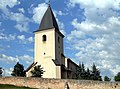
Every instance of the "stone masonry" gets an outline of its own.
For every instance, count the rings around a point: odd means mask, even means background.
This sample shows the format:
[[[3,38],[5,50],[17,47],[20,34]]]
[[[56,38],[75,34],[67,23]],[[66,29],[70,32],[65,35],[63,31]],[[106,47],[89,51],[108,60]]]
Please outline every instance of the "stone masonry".
[[[94,81],[80,80],[64,79],[47,79],[41,78],[25,77],[2,77],[4,78],[0,78],[0,84],[9,84],[19,86],[24,86],[33,88],[44,89],[120,89],[120,83],[118,82],[106,82]]]

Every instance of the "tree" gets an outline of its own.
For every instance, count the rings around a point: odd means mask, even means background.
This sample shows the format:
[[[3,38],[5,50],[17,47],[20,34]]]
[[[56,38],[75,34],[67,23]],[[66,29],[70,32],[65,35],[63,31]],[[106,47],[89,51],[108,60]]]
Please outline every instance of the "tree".
[[[89,68],[87,68],[86,75],[86,79],[89,80],[90,80],[90,72]]]
[[[100,75],[100,71],[97,69],[95,64],[93,64],[91,74],[91,79],[93,80],[97,80],[102,81],[102,79]]]
[[[2,76],[3,71],[1,66],[0,68],[0,76]]]
[[[90,71],[88,67],[86,71],[85,68],[85,67],[83,63],[81,63],[83,64],[79,63],[79,66],[77,70],[77,79],[81,79],[90,80]]]
[[[81,69],[82,69],[81,75],[80,75],[82,79],[86,79],[86,73],[84,64],[82,63]]]
[[[107,76],[105,76],[104,79],[104,81],[110,81],[111,79]]]
[[[77,79],[86,79],[86,73],[85,68],[83,63],[81,63],[83,64],[79,63],[79,66],[77,70]]]
[[[17,63],[14,67],[14,69],[11,74],[13,76],[25,77],[26,73],[25,75],[24,67],[21,63],[20,65],[18,61]]]
[[[42,65],[37,65],[39,66],[35,66],[34,68],[35,69],[31,71],[32,75],[32,77],[42,77],[44,72],[46,72],[42,70],[44,69],[40,66]]]
[[[77,70],[77,74],[75,75],[77,75],[77,79],[81,79],[90,80],[97,80],[102,81],[102,79],[100,75],[100,71],[97,69],[95,64],[93,64],[92,69],[93,70],[89,70],[89,69],[88,67],[86,71],[85,68],[85,67],[83,63],[81,65],[79,62],[79,66]]]
[[[79,63],[79,66],[77,70],[77,79],[82,79],[81,76],[82,70],[81,63]]]
[[[114,78],[115,81],[120,81],[120,72],[118,72],[116,76]]]

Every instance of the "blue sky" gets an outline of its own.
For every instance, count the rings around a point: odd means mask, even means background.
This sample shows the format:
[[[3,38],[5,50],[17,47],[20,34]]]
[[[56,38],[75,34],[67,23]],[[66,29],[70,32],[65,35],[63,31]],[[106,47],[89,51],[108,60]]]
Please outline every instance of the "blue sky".
[[[102,76],[107,75],[112,78],[116,73],[120,71],[120,35],[119,37],[120,31],[120,0],[51,0],[51,6],[53,10],[55,16],[59,25],[60,31],[65,35],[64,42],[64,48],[65,56],[70,58],[76,62],[79,63],[79,61],[84,63],[86,67],[90,68],[93,63],[95,63],[100,70],[102,75]],[[48,5],[45,3],[49,1],[41,0],[2,0],[0,3],[0,66],[1,66],[5,69],[6,73],[6,75],[10,75],[12,70],[14,66],[18,61],[22,64],[27,68],[33,61],[34,57],[34,36],[33,31],[36,31],[39,27],[40,21],[48,6]]]

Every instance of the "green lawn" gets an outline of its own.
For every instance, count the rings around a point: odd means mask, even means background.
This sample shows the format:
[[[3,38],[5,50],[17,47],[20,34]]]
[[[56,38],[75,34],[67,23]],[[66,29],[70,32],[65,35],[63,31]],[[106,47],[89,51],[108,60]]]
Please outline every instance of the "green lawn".
[[[4,84],[0,84],[0,89],[36,89],[34,88],[24,87],[20,87],[12,85]]]

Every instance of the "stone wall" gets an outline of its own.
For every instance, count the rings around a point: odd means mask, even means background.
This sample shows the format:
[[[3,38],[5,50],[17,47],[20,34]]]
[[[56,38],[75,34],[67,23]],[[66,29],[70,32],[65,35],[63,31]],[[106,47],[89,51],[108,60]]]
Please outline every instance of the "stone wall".
[[[64,79],[48,79],[36,78],[28,77],[30,78],[24,77],[26,78],[20,77],[7,77],[3,78],[0,78],[0,84],[10,84],[18,86],[23,86],[35,88],[44,89],[120,89],[120,83],[118,82],[107,82],[91,81],[76,80]],[[69,86],[68,87],[68,88],[65,87]]]

